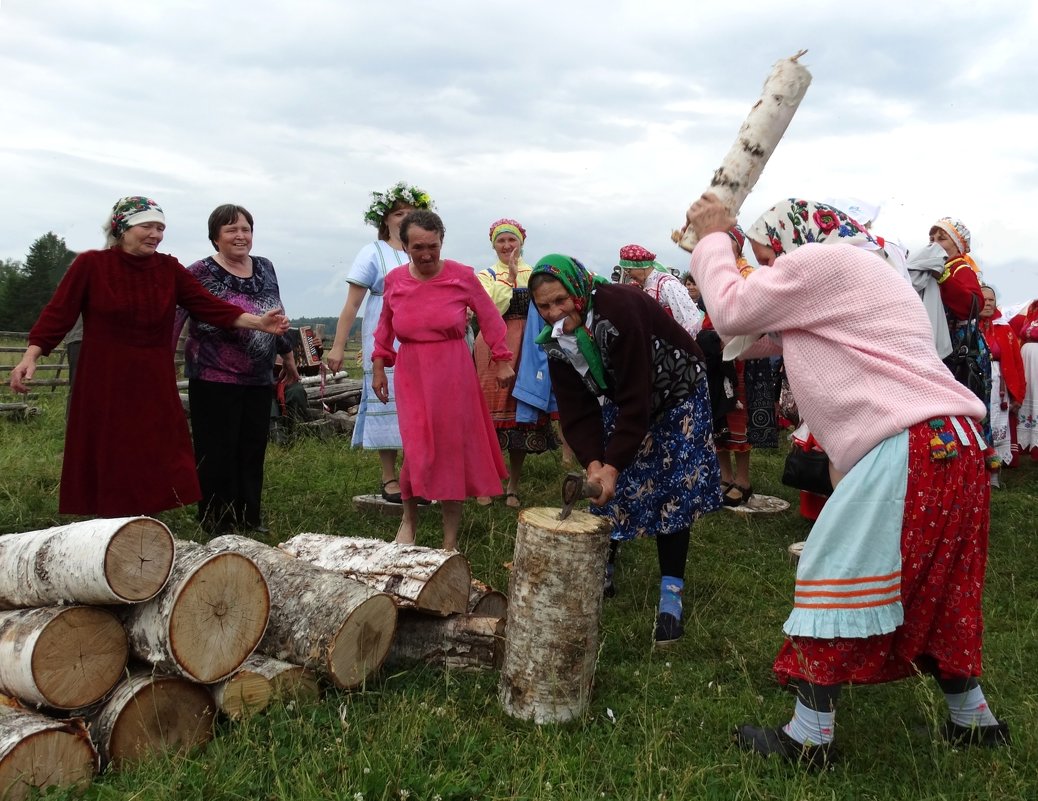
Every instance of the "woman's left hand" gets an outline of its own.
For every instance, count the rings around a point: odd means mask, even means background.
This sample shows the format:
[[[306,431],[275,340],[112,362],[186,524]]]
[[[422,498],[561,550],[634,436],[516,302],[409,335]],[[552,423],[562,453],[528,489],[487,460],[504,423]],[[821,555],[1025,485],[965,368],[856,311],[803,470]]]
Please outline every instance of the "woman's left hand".
[[[596,498],[589,499],[596,505],[602,506],[609,502],[615,495],[618,470],[613,466],[596,460],[589,464],[587,470],[587,481],[601,486],[603,492]]]
[[[496,376],[498,384],[501,388],[507,388],[513,383],[515,376],[515,372],[508,361],[497,362],[498,366]]]

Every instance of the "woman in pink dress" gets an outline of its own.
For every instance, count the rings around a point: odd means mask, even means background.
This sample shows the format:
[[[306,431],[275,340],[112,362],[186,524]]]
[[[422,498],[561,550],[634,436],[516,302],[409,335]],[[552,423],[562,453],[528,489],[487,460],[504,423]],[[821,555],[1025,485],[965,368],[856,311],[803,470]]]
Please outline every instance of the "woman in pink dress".
[[[464,336],[469,308],[474,312],[497,367],[497,380],[508,387],[516,376],[511,366],[512,353],[505,344],[506,328],[502,317],[470,267],[440,257],[445,228],[439,216],[430,211],[414,211],[401,222],[400,237],[411,261],[388,273],[373,354],[373,391],[385,403],[388,399],[387,367],[395,367],[395,387],[404,457],[400,478],[404,514],[395,541],[414,543],[417,519],[417,496],[440,501],[443,509],[444,549],[456,549],[462,501],[469,497],[498,494],[501,480],[507,476],[496,435]],[[394,339],[399,341],[399,352],[393,349]]]

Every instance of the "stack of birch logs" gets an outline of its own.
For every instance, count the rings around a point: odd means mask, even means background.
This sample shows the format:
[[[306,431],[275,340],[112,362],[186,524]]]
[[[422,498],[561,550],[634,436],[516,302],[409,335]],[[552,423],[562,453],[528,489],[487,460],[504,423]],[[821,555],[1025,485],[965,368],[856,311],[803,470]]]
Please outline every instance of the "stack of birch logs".
[[[397,665],[423,663],[466,670],[500,667],[506,599],[471,577],[467,561],[459,553],[353,538],[304,533],[276,548],[239,536],[222,536],[205,545],[174,539],[163,523],[142,517],[87,521],[0,538],[0,798],[24,798],[32,787],[84,784],[104,766],[124,767],[152,754],[201,746],[211,739],[217,711],[235,719],[261,710],[275,697],[316,698],[318,677],[344,690],[360,688],[387,661]]]

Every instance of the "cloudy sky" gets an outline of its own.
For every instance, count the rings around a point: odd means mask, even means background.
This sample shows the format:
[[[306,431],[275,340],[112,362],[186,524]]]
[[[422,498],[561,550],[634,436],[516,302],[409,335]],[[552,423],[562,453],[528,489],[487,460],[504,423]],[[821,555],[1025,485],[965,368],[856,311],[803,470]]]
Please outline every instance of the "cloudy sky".
[[[858,197],[882,205],[875,231],[917,248],[938,216],[960,216],[972,230],[975,256],[1006,304],[1038,298],[1038,264],[1032,220],[1038,207],[1038,4],[1032,2],[712,3],[662,0],[545,2],[320,0],[129,3],[112,0],[0,0],[0,258],[23,258],[34,238],[53,229],[74,251],[100,246],[100,223],[116,198],[133,193],[154,196],[166,210],[168,229],[162,248],[187,263],[212,252],[206,234],[207,213],[224,201],[245,205],[256,217],[255,253],[274,260],[289,315],[337,315],[345,296],[343,278],[358,249],[375,235],[361,220],[372,192],[404,179],[431,193],[448,229],[444,255],[483,268],[494,261],[487,237],[489,223],[502,215],[520,219],[528,231],[527,258],[567,251],[607,275],[621,246],[634,241],[656,251],[662,262],[684,269],[688,258],[668,238],[726,153],[774,62],[801,49],[815,80],[739,219],[746,225],[780,197]]]

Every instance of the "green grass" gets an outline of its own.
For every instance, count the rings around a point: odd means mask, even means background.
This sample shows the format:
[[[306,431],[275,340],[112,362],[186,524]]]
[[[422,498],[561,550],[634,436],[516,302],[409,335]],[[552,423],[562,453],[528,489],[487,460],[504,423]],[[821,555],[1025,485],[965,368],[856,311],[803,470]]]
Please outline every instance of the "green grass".
[[[685,638],[667,652],[652,651],[651,637],[658,582],[653,544],[641,541],[624,546],[618,568],[619,596],[606,602],[594,695],[585,718],[569,725],[537,727],[508,718],[497,701],[497,675],[419,669],[379,674],[359,693],[326,690],[322,701],[302,708],[276,707],[245,723],[220,722],[216,739],[203,752],[154,760],[134,770],[100,777],[85,794],[87,799],[599,799],[790,799],[952,800],[1038,797],[1035,670],[1038,659],[1038,533],[1035,521],[1038,467],[1029,464],[1003,475],[1004,490],[995,494],[986,602],[985,691],[996,713],[1010,720],[1015,745],[999,751],[956,751],[933,739],[945,706],[934,684],[920,680],[847,690],[841,702],[837,734],[844,758],[834,771],[815,776],[737,752],[728,742],[731,727],[746,721],[777,723],[788,719],[793,700],[776,686],[769,669],[791,601],[794,572],[785,548],[807,534],[807,524],[792,511],[777,518],[746,520],[722,511],[695,525],[687,577]],[[265,501],[272,543],[304,531],[392,538],[396,522],[354,512],[352,495],[377,491],[379,474],[375,455],[349,449],[348,442],[306,439],[268,450]],[[64,393],[40,394],[41,415],[21,422],[0,419],[0,533],[33,529],[56,524]],[[466,504],[460,543],[478,577],[505,590],[515,534],[515,514],[499,502],[486,509]],[[530,457],[521,492],[526,505],[557,505],[562,466],[555,454]],[[795,500],[795,493],[780,485],[781,454],[756,452],[752,478],[757,491]],[[201,539],[191,508],[160,515],[178,537]],[[438,514],[424,512],[418,541],[429,546],[440,542]]]

